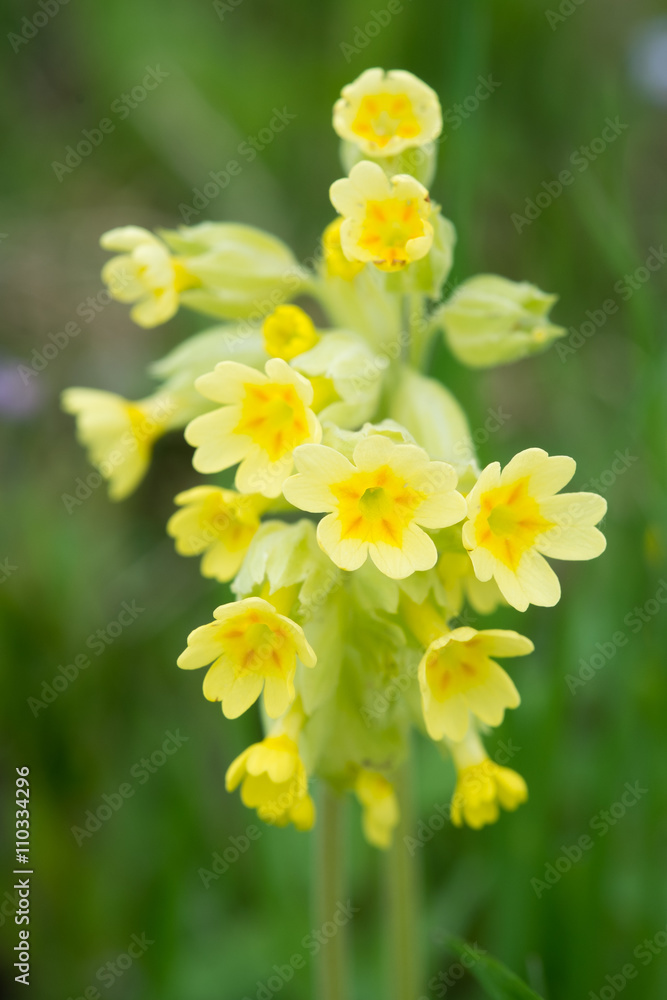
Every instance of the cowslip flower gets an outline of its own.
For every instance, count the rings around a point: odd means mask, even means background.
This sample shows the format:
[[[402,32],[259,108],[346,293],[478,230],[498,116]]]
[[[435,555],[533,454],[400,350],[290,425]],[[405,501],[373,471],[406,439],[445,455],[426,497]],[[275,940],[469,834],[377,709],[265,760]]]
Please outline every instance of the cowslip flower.
[[[375,847],[386,849],[391,845],[394,829],[399,821],[399,811],[397,798],[392,784],[383,774],[361,767],[355,782],[354,789],[357,798],[362,806],[362,827],[366,840]]]
[[[543,292],[528,282],[516,282],[494,275],[478,275],[462,283],[439,311],[438,316],[444,328],[448,344],[453,354],[463,363],[475,368],[480,368],[509,363],[546,349],[558,338],[565,334],[565,329],[550,322],[548,318],[549,311],[557,300],[557,296]]]
[[[290,361],[297,356],[313,348],[320,339],[312,319],[303,309],[294,305],[280,305],[264,321],[262,328],[263,340],[266,351],[269,356],[281,358],[286,361]]]
[[[368,555],[384,575],[397,579],[434,566],[437,559],[436,545],[422,528],[436,529],[456,523],[465,515],[465,501],[455,489],[456,473],[447,463],[431,462],[426,452],[414,445],[398,444],[379,433],[360,439],[354,449],[352,462],[332,448],[322,445],[302,445],[294,454],[298,474],[285,481],[283,491],[287,500],[304,511],[328,513],[318,524],[317,537],[320,545],[339,568],[352,571],[363,565]]]
[[[529,605],[552,606],[558,602],[561,592],[557,576],[544,557],[568,560],[587,560],[599,556],[606,548],[606,539],[595,526],[606,513],[606,501],[595,493],[558,493],[571,480],[576,468],[575,460],[566,456],[550,456],[540,448],[531,448],[517,454],[502,471],[498,461],[488,465],[467,497],[468,519],[463,527],[463,543],[468,550],[478,579],[485,582],[494,577],[504,598],[518,610],[525,611]]]
[[[362,73],[354,82],[344,87],[333,111],[333,127],[340,137],[358,145],[366,155],[373,157],[393,156],[410,147],[423,145],[432,141],[441,133],[442,118],[439,100],[435,92],[410,72],[399,70],[385,71],[379,68],[371,68]]]
[[[260,525],[260,516],[268,505],[264,497],[250,494],[242,495],[234,491],[211,486],[200,485],[180,493],[175,498],[175,502],[181,508],[172,515],[167,525],[167,533],[174,538],[176,551],[185,556],[203,555],[201,563],[201,572],[204,577],[226,582],[232,579],[239,570],[249,546]]]
[[[294,680],[297,658],[307,667],[315,666],[316,657],[300,626],[284,615],[278,613],[272,604],[262,598],[252,597],[220,606],[214,612],[214,621],[196,629],[189,635],[187,648],[178,659],[178,666],[184,669],[196,669],[212,663],[206,674],[203,687],[205,697],[211,701],[221,701],[223,714],[228,718],[237,718],[256,702],[263,690],[264,707],[269,717],[276,718],[284,713],[295,698]]]
[[[352,168],[348,177],[335,181],[330,189],[331,202],[343,219],[340,231],[342,251],[348,259],[372,263],[381,271],[397,271],[427,255],[433,243],[433,226],[429,220],[431,205],[427,189],[409,174],[398,174],[389,179],[380,166],[369,161],[362,161]]]
[[[226,772],[225,783],[227,791],[232,792],[241,784],[241,799],[245,806],[256,809],[259,818],[266,823],[278,826],[284,826],[292,822],[297,829],[303,831],[311,829],[315,821],[315,806],[308,792],[308,781],[305,767],[299,755],[297,743],[286,733],[268,736],[260,742],[251,745],[234,760]]]
[[[112,500],[120,500],[130,495],[145,475],[150,463],[153,444],[170,426],[176,410],[175,399],[168,394],[160,394],[137,401],[130,401],[117,394],[101,390],[72,387],[63,392],[61,402],[64,411],[76,416],[78,440],[88,449],[90,461],[109,482],[109,495]]]
[[[122,303],[136,303],[129,314],[138,325],[148,328],[164,323],[178,311],[181,292],[200,284],[200,280],[188,271],[183,258],[173,257],[165,243],[155,235],[140,227],[128,226],[111,230],[102,236],[100,242],[104,249],[122,252],[105,263],[102,272],[102,277],[113,297]]]
[[[240,462],[236,475],[236,488],[243,493],[260,493],[268,497],[278,497],[285,480],[293,470],[293,449],[305,442],[318,442],[321,437],[321,426],[310,406],[313,400],[313,388],[309,381],[297,373],[281,358],[272,358],[265,364],[265,373],[237,362],[223,361],[211,372],[197,379],[196,386],[201,395],[223,406],[193,420],[186,429],[185,439],[197,449],[192,460],[196,471],[207,473],[221,471]]]
[[[510,768],[498,765],[488,757],[477,732],[471,731],[468,738],[459,744],[447,742],[457,769],[457,780],[450,807],[451,822],[460,828],[464,823],[474,829],[479,829],[498,820],[501,808],[511,812],[528,799],[528,792],[526,783],[522,776]]]
[[[435,740],[440,740],[445,736],[454,741],[463,740],[471,725],[473,716],[486,725],[495,726],[501,724],[506,708],[516,708],[520,703],[520,696],[512,680],[492,657],[522,656],[531,653],[535,647],[529,639],[513,631],[496,629],[479,631],[469,627],[460,627],[441,635],[430,643],[419,665],[418,672],[424,718],[429,736]]]

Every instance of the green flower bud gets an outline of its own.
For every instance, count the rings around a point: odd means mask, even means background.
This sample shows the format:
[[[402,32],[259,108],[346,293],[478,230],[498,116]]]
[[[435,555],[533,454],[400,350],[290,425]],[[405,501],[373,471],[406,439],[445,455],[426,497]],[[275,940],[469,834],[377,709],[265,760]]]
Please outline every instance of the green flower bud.
[[[458,360],[471,367],[482,368],[509,363],[544,350],[556,339],[564,335],[565,329],[549,322],[548,313],[558,297],[543,292],[535,286],[525,282],[518,282],[492,275],[479,275],[464,282],[438,312],[437,321],[444,329],[449,347]]]
[[[259,329],[247,323],[219,325],[188,338],[163,357],[149,367],[149,374],[160,381],[164,390],[173,394],[179,401],[179,427],[184,426],[197,416],[214,408],[215,404],[201,395],[194,385],[196,379],[213,370],[219,361],[231,360],[254,367],[262,367],[267,359]]]
[[[329,597],[340,585],[340,572],[322,551],[317,543],[315,524],[304,518],[293,525],[277,520],[264,522],[253,538],[242,566],[231,587],[239,599],[260,594],[271,602],[271,594],[294,587],[298,607],[289,609],[289,615],[300,623],[310,620],[323,608]]]
[[[331,421],[341,428],[355,428],[372,418],[377,408],[383,380],[383,372],[375,362],[375,356],[370,347],[360,338],[344,332],[332,331],[324,334],[316,346],[293,359],[291,366],[311,380],[315,389],[315,399],[313,405],[320,422]]]

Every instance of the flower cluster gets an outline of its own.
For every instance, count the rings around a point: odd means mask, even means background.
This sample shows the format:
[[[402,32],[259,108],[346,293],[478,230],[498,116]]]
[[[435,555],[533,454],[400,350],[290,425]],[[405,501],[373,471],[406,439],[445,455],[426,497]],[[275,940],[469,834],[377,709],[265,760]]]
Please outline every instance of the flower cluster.
[[[132,317],[142,327],[163,323],[182,305],[216,318],[218,324],[188,339],[151,368],[157,391],[137,403],[91,389],[68,389],[62,405],[78,419],[79,435],[117,500],[134,490],[149,465],[152,444],[163,432],[183,428],[197,474],[215,477],[179,493],[167,529],[181,555],[201,557],[202,575],[230,585],[233,596],[213,611],[213,620],[194,629],[177,663],[184,669],[207,667],[202,690],[232,720],[260,702],[267,736],[243,752],[227,771],[226,786],[269,823],[309,829],[316,820],[310,784],[315,777],[357,797],[366,838],[381,849],[389,845],[400,814],[394,782],[415,728],[450,756],[457,773],[451,808],[452,823],[480,828],[527,799],[526,784],[518,774],[489,760],[481,738],[520,703],[519,686],[497,661],[531,654],[534,644],[516,631],[457,623],[468,606],[478,618],[508,604],[523,613],[531,604],[550,608],[561,598],[558,578],[548,560],[590,560],[603,552],[606,540],[596,526],[605,514],[605,500],[589,492],[562,492],[575,473],[575,461],[534,447],[521,451],[503,467],[496,461],[480,469],[465,413],[447,388],[424,373],[432,339],[440,332],[459,361],[476,368],[512,362],[544,348],[565,331],[547,319],[555,298],[528,284],[488,275],[473,277],[440,302],[453,259],[455,229],[429,194],[442,118],[437,95],[408,72],[370,69],[343,90],[332,115],[347,176],[334,182],[329,195],[337,216],[322,233],[322,254],[307,268],[276,238],[247,226],[215,222],[153,234],[131,225],[104,235],[102,247],[119,252],[102,271],[114,298],[133,304]],[[318,326],[303,304],[314,300],[326,325]],[[378,698],[400,679],[401,698]]]

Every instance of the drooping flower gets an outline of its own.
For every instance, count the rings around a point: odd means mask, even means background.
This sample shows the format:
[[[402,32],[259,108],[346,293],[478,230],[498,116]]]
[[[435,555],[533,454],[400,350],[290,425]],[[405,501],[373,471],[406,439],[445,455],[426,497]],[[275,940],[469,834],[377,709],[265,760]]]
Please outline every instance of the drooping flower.
[[[183,304],[205,314],[226,319],[248,318],[257,322],[266,315],[266,302],[277,304],[295,298],[303,288],[308,276],[286,244],[271,234],[252,226],[229,222],[203,222],[192,227],[182,226],[175,230],[161,230],[160,235],[175,254],[183,259],[189,273],[198,278],[198,286],[184,291],[180,299]]]
[[[290,361],[297,356],[313,348],[319,342],[319,336],[311,317],[300,307],[293,305],[283,305],[277,307],[264,321],[262,328],[265,349],[270,356],[281,358],[286,361]]]
[[[77,420],[77,437],[88,450],[90,461],[109,482],[109,495],[112,500],[120,500],[131,494],[144,476],[149,466],[153,444],[172,424],[177,409],[175,398],[169,394],[160,394],[137,401],[130,401],[115,393],[87,388],[68,388],[62,394],[62,407],[65,412],[75,415]]]
[[[328,513],[318,524],[317,536],[319,543],[335,564],[345,570],[359,569],[369,555],[377,567],[387,576],[397,579],[434,566],[437,559],[436,547],[423,528],[435,529],[455,523],[463,516],[466,501],[455,491],[456,473],[447,463],[431,462],[425,451],[413,445],[399,444],[379,434],[373,434],[358,441],[354,449],[352,462],[333,449],[322,445],[303,445],[294,454],[299,474],[284,482],[284,494],[289,502],[304,510]]]
[[[490,727],[501,724],[506,708],[516,708],[521,701],[513,681],[492,657],[524,656],[535,649],[530,640],[513,631],[496,629],[479,631],[469,627],[459,627],[442,635],[429,644],[420,663],[418,672],[424,717],[429,735],[436,741],[446,736],[453,741],[461,741],[467,734],[473,716]]]
[[[269,824],[283,827],[292,821],[296,828],[303,831],[311,829],[315,821],[315,806],[308,792],[308,778],[303,762],[300,757],[297,744],[286,732],[276,735],[270,735],[260,742],[253,744],[234,760],[227,771],[225,781],[227,791],[232,792],[241,784],[241,799],[245,806],[256,809],[260,819]]]
[[[357,776],[354,787],[355,793],[363,808],[362,825],[365,839],[375,847],[386,849],[391,845],[394,829],[399,821],[399,808],[393,785],[385,776],[378,772],[361,767]]]
[[[354,82],[344,87],[334,107],[333,126],[340,137],[358,145],[366,155],[373,157],[393,156],[408,148],[429,143],[439,135],[442,128],[442,118],[439,100],[435,92],[410,72],[399,70],[385,71],[379,68],[371,68],[362,73]]]
[[[231,580],[239,570],[244,557],[252,540],[260,525],[260,517],[268,504],[264,497],[251,494],[242,495],[230,490],[212,486],[201,485],[180,493],[175,498],[175,503],[182,508],[172,515],[167,525],[167,533],[175,539],[176,550],[183,556],[203,555],[200,569],[203,576],[225,582]]]
[[[322,242],[324,261],[326,272],[330,277],[338,277],[350,282],[365,266],[363,262],[355,260],[348,260],[342,250],[340,230],[343,220],[339,217],[327,226],[322,236]]]
[[[429,220],[431,205],[427,189],[409,174],[398,174],[390,179],[378,164],[363,160],[352,168],[348,177],[335,181],[330,190],[331,202],[343,218],[340,231],[342,251],[348,259],[372,263],[381,271],[397,271],[427,255],[433,243],[433,226]]]
[[[221,701],[223,714],[228,718],[236,718],[244,712],[264,693],[264,706],[269,717],[276,718],[284,713],[295,698],[294,677],[298,657],[305,667],[315,666],[316,656],[306,639],[300,626],[284,615],[278,614],[272,604],[258,597],[251,597],[244,600],[220,606],[214,612],[214,621],[196,629],[189,635],[187,648],[178,658],[178,666],[184,669],[196,669],[211,663],[204,680],[204,696],[211,701]]]
[[[509,363],[546,349],[555,340],[565,334],[565,329],[550,322],[548,315],[551,308],[557,300],[557,296],[545,293],[535,286],[526,282],[516,282],[494,275],[478,275],[461,284],[439,311],[438,316],[444,328],[449,347],[458,359],[471,367],[480,368]]]
[[[451,822],[460,828],[464,823],[474,829],[479,829],[498,820],[501,808],[512,812],[529,797],[525,779],[512,769],[497,764],[489,758],[476,731],[471,730],[467,739],[459,744],[447,742],[457,769],[457,780],[450,808]]]
[[[220,471],[241,462],[236,474],[236,488],[243,493],[259,493],[268,497],[278,497],[283,483],[293,470],[293,449],[305,442],[318,442],[321,437],[321,426],[311,408],[313,389],[309,381],[295,371],[281,358],[272,358],[266,363],[265,373],[232,361],[220,362],[214,371],[197,379],[196,386],[203,396],[223,406],[192,421],[185,430],[186,441],[197,448],[192,463],[199,472],[208,473]]]
[[[599,556],[606,548],[606,539],[595,526],[606,513],[606,500],[594,493],[558,493],[571,479],[577,467],[574,459],[564,456],[550,456],[540,448],[532,448],[518,453],[502,471],[498,462],[488,465],[467,497],[468,519],[463,527],[463,543],[469,551],[476,575],[480,581],[495,579],[505,599],[518,610],[525,611],[529,605],[552,606],[558,602],[561,593],[558,578],[544,557],[568,560],[587,560]]]
[[[102,277],[114,299],[126,303],[136,303],[130,313],[133,320],[142,327],[153,327],[167,321],[179,310],[179,293],[200,284],[200,280],[189,272],[183,258],[172,256],[166,244],[155,235],[140,227],[128,226],[109,231],[102,236],[100,242],[104,249],[121,252],[119,256],[114,257],[105,264],[102,271]]]

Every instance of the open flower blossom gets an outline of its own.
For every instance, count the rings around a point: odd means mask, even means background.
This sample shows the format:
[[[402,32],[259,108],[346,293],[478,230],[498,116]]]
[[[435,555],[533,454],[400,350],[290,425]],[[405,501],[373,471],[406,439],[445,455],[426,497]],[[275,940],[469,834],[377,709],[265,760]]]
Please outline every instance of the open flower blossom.
[[[511,768],[499,765],[489,758],[476,731],[471,730],[467,739],[458,744],[447,741],[457,769],[457,780],[450,807],[451,823],[459,827],[465,823],[475,830],[499,820],[500,807],[511,812],[528,799],[528,792],[525,779]]]
[[[128,226],[109,231],[101,237],[100,243],[104,249],[122,252],[105,263],[102,272],[102,277],[113,297],[122,303],[135,303],[130,313],[133,320],[142,327],[151,327],[167,322],[179,309],[179,293],[200,284],[199,279],[188,272],[183,259],[172,256],[166,244],[147,230],[134,226]]]
[[[152,396],[140,401],[130,401],[115,393],[87,388],[69,388],[62,393],[62,410],[76,416],[78,438],[88,450],[91,462],[109,482],[109,495],[112,500],[120,500],[130,495],[144,476],[149,466],[153,444],[169,428],[176,408],[175,401],[169,394]]]
[[[279,306],[264,320],[262,331],[265,349],[270,356],[281,358],[286,361],[290,361],[295,357],[313,348],[319,342],[319,336],[311,318],[304,310],[297,306],[289,304]]]
[[[260,525],[260,518],[267,506],[267,500],[259,495],[243,494],[218,487],[201,485],[180,493],[175,498],[175,503],[182,508],[174,513],[167,524],[167,533],[174,538],[177,552],[185,556],[203,555],[200,569],[203,576],[225,582],[230,580],[238,573],[249,546]]]
[[[321,437],[321,426],[310,406],[313,400],[313,387],[307,379],[297,373],[281,358],[272,358],[265,364],[265,374],[246,365],[230,361],[219,362],[214,371],[198,378],[195,384],[202,395],[222,406],[193,420],[186,429],[186,441],[197,448],[192,463],[199,472],[208,473],[220,471],[240,463],[236,476],[236,488],[243,493],[260,493],[268,497],[279,496],[284,480],[293,472],[293,449],[306,442],[318,442]]]
[[[362,825],[365,838],[369,843],[378,848],[385,849],[391,845],[394,830],[399,821],[399,811],[397,799],[393,784],[381,773],[361,767],[357,777],[354,788],[356,796],[362,806]]]
[[[333,449],[322,445],[303,445],[294,454],[299,474],[284,482],[284,494],[288,501],[303,510],[328,513],[318,524],[317,535],[319,544],[337,566],[346,570],[359,569],[369,556],[384,575],[397,579],[434,566],[437,559],[437,547],[422,528],[437,529],[456,523],[465,515],[465,501],[455,489],[456,473],[449,464],[430,461],[425,451],[413,445],[396,443],[380,434],[372,434],[356,443],[352,462]]]
[[[513,631],[496,629],[479,631],[469,627],[459,627],[440,636],[430,643],[419,665],[418,673],[424,717],[429,735],[436,741],[446,736],[453,741],[460,741],[466,736],[473,716],[486,725],[495,726],[501,724],[506,708],[516,708],[520,703],[520,696],[512,680],[492,657],[522,656],[532,652],[535,647],[529,639]]]
[[[256,809],[259,818],[266,823],[278,826],[284,826],[292,822],[297,829],[303,831],[311,829],[315,821],[315,806],[308,792],[308,778],[295,741],[286,732],[268,736],[260,742],[251,745],[236,758],[227,770],[225,781],[226,789],[231,792],[241,785],[241,799],[245,806]]]
[[[427,189],[410,174],[398,174],[389,179],[380,166],[370,161],[361,161],[352,168],[348,177],[335,181],[330,188],[331,203],[343,218],[340,231],[341,244],[344,255],[350,260],[373,263],[381,271],[397,271],[427,255],[433,243],[434,230],[430,221],[431,205]]]
[[[476,575],[480,581],[495,579],[505,599],[518,610],[525,611],[529,605],[552,606],[558,602],[561,592],[558,578],[544,557],[568,560],[587,560],[599,556],[606,547],[605,538],[595,526],[606,513],[606,501],[597,494],[583,492],[558,494],[574,475],[576,467],[574,459],[564,456],[550,456],[540,448],[531,448],[517,454],[502,471],[498,461],[488,465],[467,497],[468,519],[463,527],[463,543],[470,553]]]
[[[283,714],[295,699],[294,678],[298,658],[307,668],[316,665],[316,655],[306,639],[301,627],[284,615],[277,613],[272,604],[258,597],[250,598],[220,606],[214,610],[214,621],[196,629],[189,635],[187,649],[179,656],[178,665],[183,669],[196,669],[212,663],[206,674],[203,687],[205,697],[211,701],[221,701],[223,714],[228,718],[238,718],[264,693],[264,706],[269,717],[276,718]]]
[[[371,68],[362,73],[355,81],[344,87],[333,111],[333,127],[340,137],[358,145],[366,155],[373,157],[393,156],[410,147],[423,145],[435,139],[442,129],[442,118],[439,100],[435,92],[410,72],[399,70],[385,71],[379,68]]]

